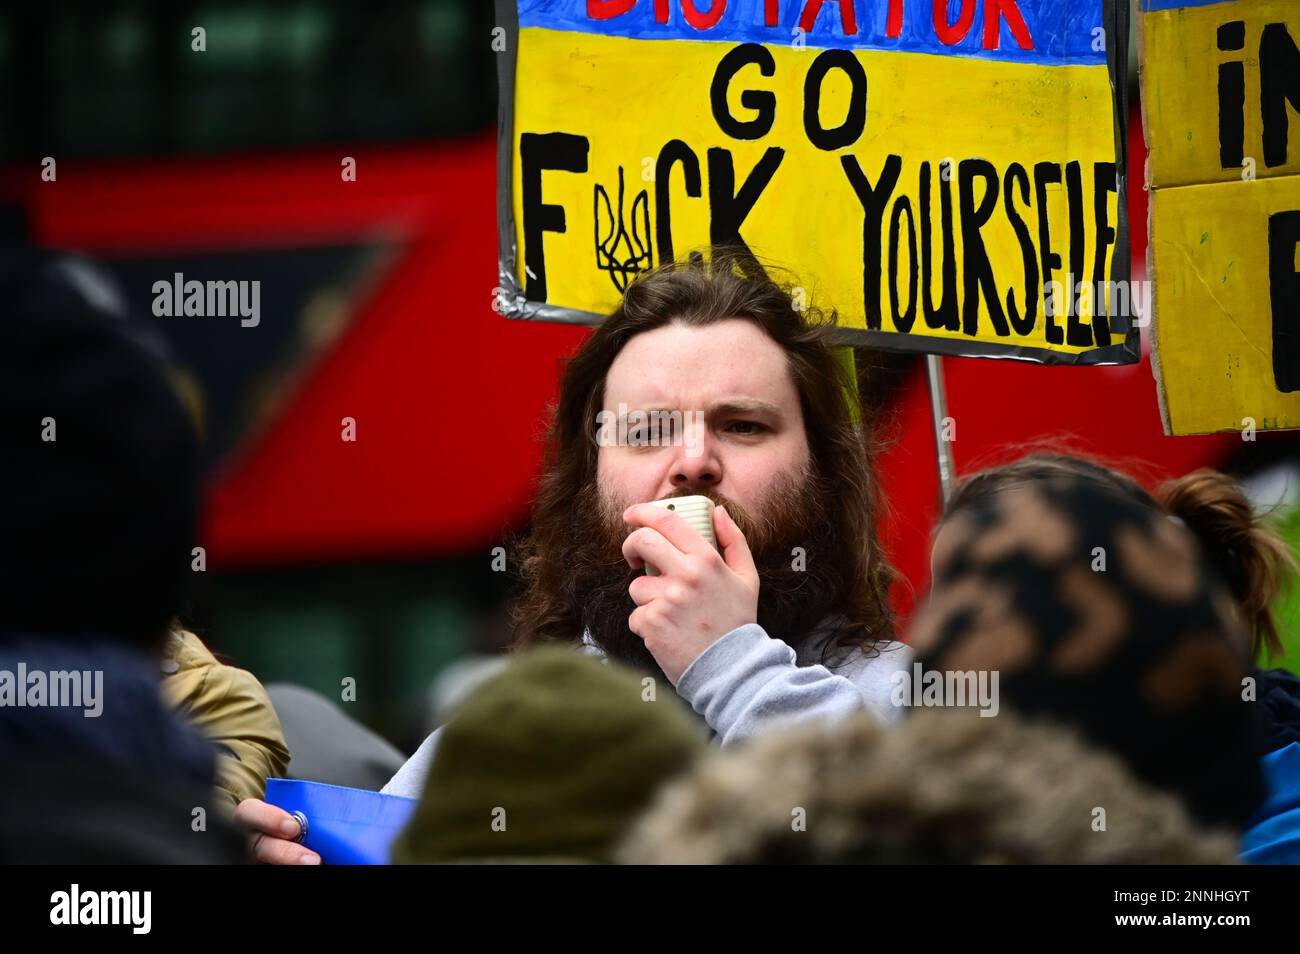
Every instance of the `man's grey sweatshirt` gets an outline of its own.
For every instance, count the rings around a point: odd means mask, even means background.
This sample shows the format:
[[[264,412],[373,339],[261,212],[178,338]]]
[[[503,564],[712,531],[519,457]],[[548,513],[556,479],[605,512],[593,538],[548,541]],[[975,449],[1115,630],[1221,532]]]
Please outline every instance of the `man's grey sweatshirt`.
[[[830,658],[830,668],[820,663],[824,646],[831,635],[830,621],[822,623],[797,651],[756,624],[746,624],[724,635],[709,647],[684,671],[676,687],[678,693],[707,723],[715,740],[723,746],[732,745],[775,723],[811,719],[836,720],[860,711],[870,711],[890,723],[902,712],[891,703],[894,673],[909,670],[913,653],[904,643],[892,642],[880,643],[878,651],[853,650]],[[382,789],[382,793],[420,798],[442,727],[434,731]],[[602,656],[601,650],[584,634],[585,651]]]

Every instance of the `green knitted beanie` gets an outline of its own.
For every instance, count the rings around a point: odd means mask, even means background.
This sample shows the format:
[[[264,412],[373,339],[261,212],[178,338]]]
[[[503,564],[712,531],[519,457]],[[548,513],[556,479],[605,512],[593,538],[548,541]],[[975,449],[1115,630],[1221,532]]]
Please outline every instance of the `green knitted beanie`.
[[[392,849],[395,863],[427,863],[461,861],[608,861],[613,848],[633,820],[646,809],[660,785],[689,767],[706,744],[699,724],[677,698],[622,665],[608,663],[572,648],[552,646],[524,652],[471,696],[441,733],[418,809]]]

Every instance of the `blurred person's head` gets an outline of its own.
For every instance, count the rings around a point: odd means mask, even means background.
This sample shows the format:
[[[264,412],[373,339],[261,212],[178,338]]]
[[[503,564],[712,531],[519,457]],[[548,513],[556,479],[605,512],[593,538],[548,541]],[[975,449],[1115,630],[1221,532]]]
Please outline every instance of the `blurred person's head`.
[[[65,751],[5,764],[5,784],[0,787],[0,865],[112,865],[245,864],[247,834],[237,828],[213,797],[212,789],[174,773],[163,778],[137,764],[104,763],[78,751]],[[191,827],[196,807],[205,811],[205,826],[200,835]],[[141,728],[142,734],[157,727],[152,724]]]
[[[181,608],[196,528],[198,480],[197,438],[189,416],[170,384],[155,341],[141,327],[131,326],[65,262],[28,247],[0,254],[0,434],[6,457],[0,472],[0,543],[4,548],[5,573],[0,574],[0,633],[105,636],[152,649],[161,649],[170,621]]]
[[[573,647],[550,646],[519,653],[506,668],[466,699],[439,739],[418,808],[392,850],[395,863],[547,861],[606,862],[633,819],[646,809],[661,784],[689,768],[706,747],[700,728],[674,693],[657,693],[628,668],[598,659]]]
[[[1237,853],[1233,836],[1196,827],[1175,799],[1136,781],[1117,757],[1087,746],[1065,727],[1023,721],[1006,712],[992,719],[964,718],[953,712],[927,711],[888,728],[866,714],[836,724],[810,723],[766,733],[740,748],[723,751],[664,788],[650,810],[633,827],[615,859],[634,864],[1048,864],[1233,863]],[[1105,807],[1104,828],[1098,828],[1098,806]]]
[[[620,515],[630,505],[672,496],[702,495],[727,508],[746,538],[760,575],[758,623],[794,643],[831,613],[843,618],[826,648],[867,647],[893,635],[887,591],[892,576],[879,542],[875,518],[878,497],[871,422],[862,420],[856,379],[826,338],[833,322],[812,309],[799,309],[789,293],[751,260],[718,253],[709,263],[698,259],[662,268],[636,279],[620,304],[568,363],[549,436],[546,468],[534,506],[532,532],[521,548],[521,570],[526,589],[515,614],[519,644],[579,640],[585,628],[609,655],[656,674],[659,666],[626,622],[635,608],[627,589],[637,574],[620,554],[628,530]],[[675,436],[654,431],[622,441],[613,422],[655,412],[677,413]],[[805,558],[796,568],[796,546]]]
[[[1296,571],[1296,561],[1288,546],[1265,516],[1257,512],[1235,479],[1214,469],[1200,469],[1162,484],[1154,496],[1123,471],[1080,456],[1038,451],[1007,464],[983,470],[962,481],[946,506],[944,519],[937,528],[934,551],[938,554],[947,517],[980,500],[987,499],[1009,489],[1053,477],[1072,477],[1092,482],[1148,506],[1161,508],[1189,528],[1234,598],[1239,615],[1251,633],[1255,655],[1270,654],[1279,655],[1283,652],[1272,607],[1286,582]]]
[[[1121,755],[1140,779],[1179,795],[1196,818],[1206,823],[1241,825],[1262,799],[1256,712],[1244,698],[1251,643],[1230,597],[1193,536],[1155,504],[1091,478],[1048,467],[1044,473],[1009,482],[993,492],[958,493],[934,542],[932,593],[912,623],[909,639],[922,666],[939,674],[986,673],[998,675],[1001,706],[1076,726],[1088,740]]]

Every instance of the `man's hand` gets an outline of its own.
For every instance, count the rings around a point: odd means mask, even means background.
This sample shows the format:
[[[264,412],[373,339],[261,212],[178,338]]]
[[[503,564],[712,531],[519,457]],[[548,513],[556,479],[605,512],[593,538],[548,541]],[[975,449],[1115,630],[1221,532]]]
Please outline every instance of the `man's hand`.
[[[245,799],[238,804],[234,820],[250,832],[250,852],[255,860],[261,863],[279,865],[308,864],[321,864],[320,855],[293,841],[300,835],[300,825],[290,814],[279,808],[258,799]]]
[[[623,515],[624,522],[635,528],[625,541],[621,551],[631,567],[640,570],[648,561],[661,575],[639,577],[629,586],[629,594],[638,607],[629,617],[629,629],[641,638],[673,686],[694,660],[723,635],[757,619],[759,577],[745,538],[724,507],[715,507],[711,516],[721,554],[674,512],[641,503],[628,508]]]

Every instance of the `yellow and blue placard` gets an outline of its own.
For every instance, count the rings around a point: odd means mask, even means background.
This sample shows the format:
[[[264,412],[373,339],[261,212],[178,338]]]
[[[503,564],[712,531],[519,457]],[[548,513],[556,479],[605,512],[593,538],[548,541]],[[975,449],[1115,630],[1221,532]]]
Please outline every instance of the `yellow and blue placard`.
[[[835,312],[846,342],[898,350],[1076,364],[1131,363],[1140,355],[1130,317],[1123,129],[1127,3],[1107,0],[501,0],[500,261],[498,309],[511,317],[597,324],[636,275],[696,250],[727,246],[792,272],[815,305]]]
[[[1148,270],[1153,283],[1153,360],[1166,432],[1173,434],[1300,428],[1300,3],[1295,0],[1141,0],[1142,97],[1149,154],[1147,173],[1150,202]]]

